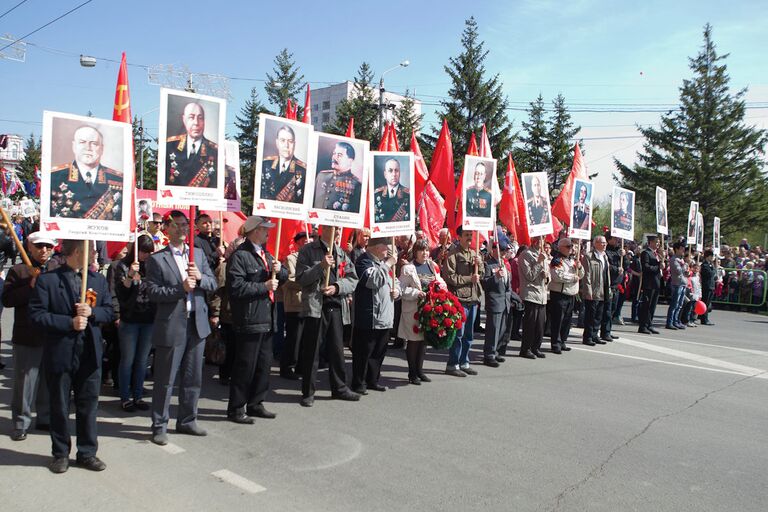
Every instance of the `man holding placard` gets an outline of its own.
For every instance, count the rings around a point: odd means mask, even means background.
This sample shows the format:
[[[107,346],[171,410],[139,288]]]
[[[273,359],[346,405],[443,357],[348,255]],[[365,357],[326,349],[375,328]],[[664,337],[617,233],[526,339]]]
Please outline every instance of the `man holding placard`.
[[[287,124],[283,124],[278,129],[275,141],[278,155],[265,157],[262,163],[261,190],[261,199],[274,200],[284,202],[302,203],[304,199],[303,193],[306,176],[306,164],[295,156],[296,137],[293,128]]]

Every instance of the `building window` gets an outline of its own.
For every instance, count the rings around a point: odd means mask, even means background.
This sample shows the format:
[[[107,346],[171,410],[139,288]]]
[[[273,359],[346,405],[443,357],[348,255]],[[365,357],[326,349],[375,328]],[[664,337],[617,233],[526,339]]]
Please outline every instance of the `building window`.
[[[325,110],[330,110],[330,101],[323,101],[322,105],[322,109]]]
[[[318,111],[318,104],[313,104],[312,106],[312,110],[316,111],[317,109]]]
[[[330,120],[330,116],[328,112],[322,114],[322,122],[325,124],[329,122]]]
[[[315,124],[318,122],[318,118],[317,116],[313,116],[312,119],[312,123]]]

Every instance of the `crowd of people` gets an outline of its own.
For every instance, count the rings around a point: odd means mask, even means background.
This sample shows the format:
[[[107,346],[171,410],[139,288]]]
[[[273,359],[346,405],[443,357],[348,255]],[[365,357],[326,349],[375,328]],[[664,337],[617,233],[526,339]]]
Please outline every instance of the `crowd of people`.
[[[674,330],[713,324],[710,314],[713,298],[730,289],[730,277],[722,268],[738,268],[741,275],[753,271],[749,299],[753,301],[757,269],[765,266],[763,249],[743,243],[736,251],[724,246],[721,261],[708,249],[698,256],[679,240],[662,250],[658,237],[649,235],[643,244],[624,242],[605,233],[585,242],[562,235],[551,243],[539,237],[522,246],[502,227],[481,244],[477,232],[442,229],[437,246],[430,247],[422,233],[394,238],[371,238],[369,229],[357,230],[350,240],[341,240],[341,230],[326,225],[294,234],[290,251],[279,262],[265,248],[273,222],[260,216],[247,217],[234,240],[222,240],[211,217],[203,212],[195,220],[194,247],[189,247],[190,218],[174,209],[163,216],[155,213],[134,244],[107,245],[55,239],[39,230],[23,237],[30,263],[11,266],[3,285],[2,304],[14,310],[13,347],[12,440],[24,441],[35,417],[35,428],[50,431],[53,458],[48,469],[57,474],[68,470],[71,442],[68,423],[70,395],[74,395],[77,431],[77,464],[97,472],[107,467],[97,456],[96,416],[101,385],[114,386],[125,414],[146,412],[151,417],[150,440],[159,445],[167,445],[174,382],[179,381],[175,432],[199,437],[208,434],[197,420],[205,359],[218,365],[218,382],[230,388],[225,416],[234,423],[247,424],[277,416],[267,408],[273,359],[279,360],[279,378],[301,381],[300,406],[314,406],[318,371],[326,367],[332,399],[357,402],[366,394],[388,390],[379,377],[389,346],[405,349],[408,382],[415,387],[432,380],[423,367],[429,340],[420,324],[427,296],[435,290],[448,291],[458,304],[455,338],[449,346],[445,375],[460,378],[478,375],[477,364],[496,369],[507,360],[511,340],[520,341],[518,356],[530,360],[545,359],[543,346],[548,339],[550,354],[561,355],[569,351],[571,325],[584,328],[580,342],[591,347],[616,341],[613,324],[625,325],[624,302],[631,304],[627,321],[637,323],[639,334],[659,334],[653,321],[660,294],[668,298],[669,306],[663,328]],[[473,361],[470,355],[476,332],[485,332],[481,359]],[[148,368],[152,373],[152,395],[144,396]],[[698,316],[694,304],[704,302],[707,311]],[[345,349],[352,352],[351,374],[345,360]],[[88,281],[85,299],[80,292],[83,278]],[[101,259],[106,250],[112,262]]]

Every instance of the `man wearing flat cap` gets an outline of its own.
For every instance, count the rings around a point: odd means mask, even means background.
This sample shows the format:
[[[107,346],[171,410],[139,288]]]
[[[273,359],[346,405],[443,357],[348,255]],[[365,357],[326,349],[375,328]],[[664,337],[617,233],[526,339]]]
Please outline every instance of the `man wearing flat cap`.
[[[272,338],[275,322],[275,292],[280,284],[288,280],[288,273],[274,257],[265,250],[269,231],[276,225],[263,217],[251,216],[246,219],[243,228],[245,240],[231,256],[227,266],[226,287],[229,293],[232,319],[236,337],[235,356],[230,383],[230,390],[227,414],[231,421],[244,424],[254,424],[253,416],[269,419],[274,418],[275,414],[266,410],[263,403],[269,388],[269,376],[272,359]]]

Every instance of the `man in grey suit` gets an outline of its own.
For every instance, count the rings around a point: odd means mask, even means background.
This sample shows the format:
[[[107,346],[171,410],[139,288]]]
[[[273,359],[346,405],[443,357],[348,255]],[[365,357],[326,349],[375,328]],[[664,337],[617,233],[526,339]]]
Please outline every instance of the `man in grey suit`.
[[[512,304],[511,270],[508,261],[502,255],[509,249],[506,241],[499,242],[493,241],[492,252],[486,260],[484,267],[484,272],[481,283],[485,293],[486,325],[484,349],[484,365],[492,367],[498,367],[500,362],[504,362],[506,350],[509,339],[506,335]]]
[[[189,247],[185,242],[189,232],[189,221],[183,213],[173,209],[164,219],[169,242],[166,248],[153,254],[146,262],[149,299],[157,305],[152,341],[155,350],[154,369],[154,383],[151,412],[152,420],[152,442],[159,445],[168,444],[167,427],[169,420],[169,409],[176,373],[180,373],[178,414],[176,428],[177,432],[192,435],[203,436],[208,433],[197,425],[197,406],[201,388],[204,344],[204,340],[211,332],[206,301],[206,293],[216,290],[216,282],[203,251],[199,249],[194,252],[194,261],[189,261]]]

